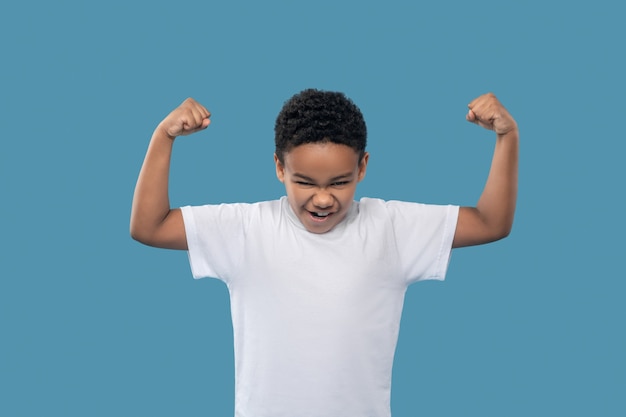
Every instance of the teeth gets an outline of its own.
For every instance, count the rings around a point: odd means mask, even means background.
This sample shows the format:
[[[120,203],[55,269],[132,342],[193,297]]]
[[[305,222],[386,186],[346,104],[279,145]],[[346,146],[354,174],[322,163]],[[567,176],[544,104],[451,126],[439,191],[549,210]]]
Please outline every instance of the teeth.
[[[331,213],[327,212],[315,212],[314,214],[319,217],[325,217],[329,215]]]

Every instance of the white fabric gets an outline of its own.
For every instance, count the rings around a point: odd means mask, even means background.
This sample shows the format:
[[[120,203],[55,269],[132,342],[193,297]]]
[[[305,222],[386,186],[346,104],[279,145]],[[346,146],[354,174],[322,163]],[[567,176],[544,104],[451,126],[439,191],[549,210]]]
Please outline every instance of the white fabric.
[[[379,417],[390,416],[391,372],[405,292],[410,283],[424,279],[445,279],[459,207],[429,205],[364,198],[353,203],[346,219],[326,234],[314,234],[306,231],[284,197],[280,200],[249,204],[228,204],[182,208],[188,243],[191,268],[194,278],[215,277],[224,281],[229,288],[234,335],[236,384],[235,417]]]

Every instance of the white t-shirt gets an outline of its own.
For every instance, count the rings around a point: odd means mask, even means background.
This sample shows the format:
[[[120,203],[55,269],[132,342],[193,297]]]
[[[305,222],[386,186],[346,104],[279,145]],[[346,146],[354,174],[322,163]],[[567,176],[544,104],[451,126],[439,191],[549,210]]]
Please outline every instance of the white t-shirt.
[[[405,292],[410,283],[424,279],[444,279],[449,260],[459,207],[430,205],[364,198],[353,203],[345,219],[327,234],[316,234],[306,231],[283,196],[280,200],[249,204],[226,204],[182,208],[192,272],[195,278],[216,277],[225,282],[230,292],[235,354],[235,417],[390,417],[391,372]]]

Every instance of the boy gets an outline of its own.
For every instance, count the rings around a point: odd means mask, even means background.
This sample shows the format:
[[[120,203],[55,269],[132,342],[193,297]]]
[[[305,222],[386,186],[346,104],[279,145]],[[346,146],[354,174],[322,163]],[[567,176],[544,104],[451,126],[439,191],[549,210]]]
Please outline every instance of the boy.
[[[444,279],[452,248],[487,243],[507,236],[512,226],[517,188],[518,133],[516,122],[492,93],[481,96],[470,103],[466,119],[497,133],[494,155],[486,185],[476,207],[440,206],[365,198],[353,202],[357,183],[364,178],[368,161],[365,123],[358,107],[341,93],[311,90],[302,91],[286,102],[276,121],[276,177],[285,184],[286,198],[253,204],[230,204],[170,209],[168,197],[169,162],[175,137],[203,130],[210,124],[210,112],[191,98],[185,101],[159,124],[153,135],[136,186],[131,217],[131,236],[140,242],[157,247],[188,250],[193,277],[217,277],[225,282],[230,292],[234,337],[236,384],[235,393],[235,416],[329,417],[390,416],[391,371],[406,286],[421,279]]]

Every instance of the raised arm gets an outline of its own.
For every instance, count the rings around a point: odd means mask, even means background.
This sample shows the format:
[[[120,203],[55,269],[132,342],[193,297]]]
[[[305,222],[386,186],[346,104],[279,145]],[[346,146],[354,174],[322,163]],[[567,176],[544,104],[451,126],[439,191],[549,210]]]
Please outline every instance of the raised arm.
[[[130,233],[132,238],[147,245],[163,248],[187,250],[187,243],[182,215],[180,209],[171,209],[169,201],[168,188],[170,161],[174,141],[176,137],[191,134],[204,129],[210,124],[210,114],[207,109],[193,99],[189,97],[177,108],[170,113],[158,126],[153,133],[137,182],[133,198],[130,223]]]
[[[513,223],[517,194],[519,134],[517,124],[513,118],[493,94],[489,93],[477,98],[470,103],[466,119],[484,128],[495,131],[496,135],[496,142],[491,166],[484,189],[475,207],[461,207],[453,243],[454,248],[483,244],[504,238],[510,233]]]

